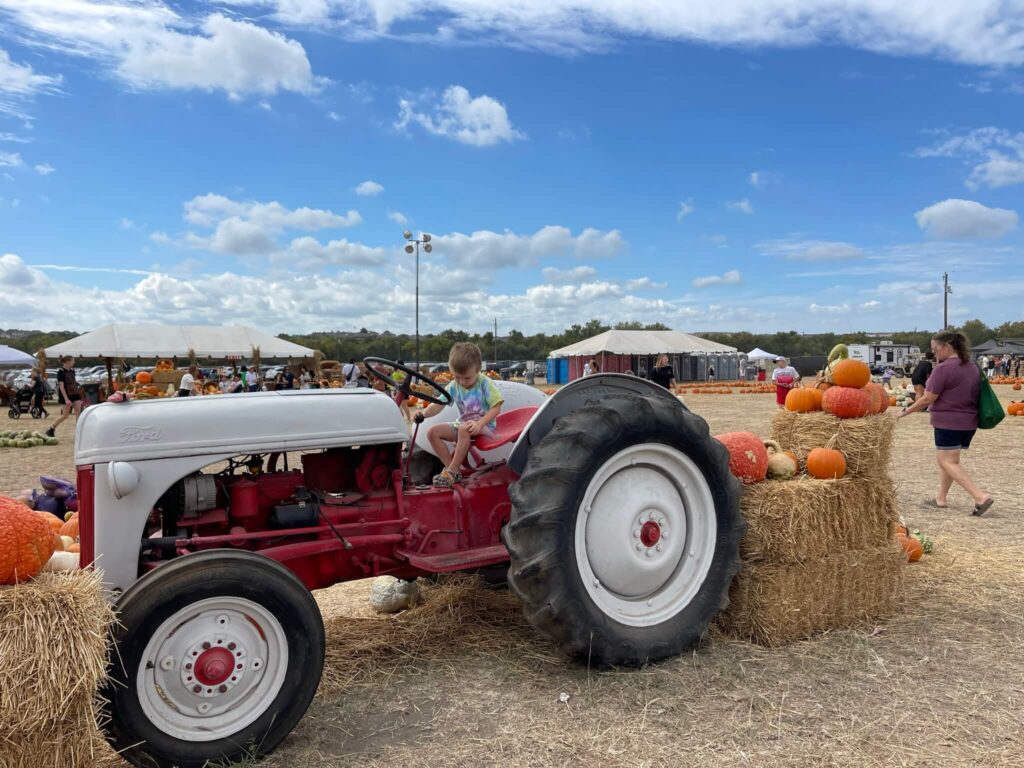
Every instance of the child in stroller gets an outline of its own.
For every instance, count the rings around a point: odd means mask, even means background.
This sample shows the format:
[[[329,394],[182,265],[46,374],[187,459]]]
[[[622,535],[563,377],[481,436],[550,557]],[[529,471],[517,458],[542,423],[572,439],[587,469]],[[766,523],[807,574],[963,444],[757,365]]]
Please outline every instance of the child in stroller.
[[[20,419],[21,415],[26,413],[30,414],[33,419],[39,419],[49,416],[42,402],[42,398],[37,398],[35,392],[31,386],[25,386],[18,391],[8,410],[8,417],[13,420]]]

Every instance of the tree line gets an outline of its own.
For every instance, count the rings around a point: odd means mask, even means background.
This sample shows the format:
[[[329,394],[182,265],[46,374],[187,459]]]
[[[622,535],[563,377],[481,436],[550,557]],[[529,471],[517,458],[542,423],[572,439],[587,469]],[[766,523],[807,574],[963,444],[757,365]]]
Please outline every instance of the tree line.
[[[661,323],[624,322],[612,325],[593,319],[583,324],[573,324],[559,334],[526,334],[514,329],[496,339],[492,331],[476,334],[454,329],[420,336],[419,357],[420,361],[445,361],[452,344],[469,340],[480,346],[486,360],[545,360],[551,351],[580,341],[608,330],[669,330]],[[415,356],[415,339],[413,335],[371,331],[364,328],[357,332],[315,332],[307,334],[279,334],[280,338],[321,351],[325,359],[344,361],[372,356],[411,362]],[[702,332],[698,336],[735,347],[744,353],[756,347],[788,357],[826,354],[837,343],[869,343],[878,339],[863,332],[803,334],[795,330],[762,334],[743,332]],[[0,342],[32,354],[78,335],[70,331],[13,331],[0,331]],[[1024,338],[1024,321],[1008,322],[992,328],[976,318],[955,329],[965,332],[974,346],[995,338]],[[898,331],[886,337],[897,344],[912,344],[927,350],[933,331]]]

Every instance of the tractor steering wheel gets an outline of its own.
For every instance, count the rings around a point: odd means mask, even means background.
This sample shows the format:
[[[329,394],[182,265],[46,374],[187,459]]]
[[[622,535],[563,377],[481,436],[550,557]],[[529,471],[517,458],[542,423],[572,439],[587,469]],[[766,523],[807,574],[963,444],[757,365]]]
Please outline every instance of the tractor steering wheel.
[[[393,361],[376,357],[366,357],[363,361],[368,371],[387,385],[398,391],[402,396],[402,400],[410,396],[412,380],[416,379],[425,383],[438,392],[440,397],[435,397],[416,392],[416,397],[429,403],[444,406],[450,405],[452,401],[451,395],[441,386],[428,377],[417,371]],[[389,375],[374,367],[372,363],[382,364],[391,368],[400,370],[406,374],[405,380],[400,384]]]

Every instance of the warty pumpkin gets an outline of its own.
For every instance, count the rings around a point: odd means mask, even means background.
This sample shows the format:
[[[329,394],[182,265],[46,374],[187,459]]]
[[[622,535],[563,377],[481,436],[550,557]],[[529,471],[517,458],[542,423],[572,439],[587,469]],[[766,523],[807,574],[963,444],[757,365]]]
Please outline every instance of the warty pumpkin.
[[[844,455],[836,449],[819,447],[811,450],[807,457],[806,464],[807,474],[818,479],[838,479],[845,476],[846,468],[846,463]]]
[[[886,391],[882,385],[875,383],[868,383],[863,389],[868,393],[872,400],[872,413],[878,414],[883,413],[889,408],[889,397]]]
[[[870,369],[867,364],[861,361],[848,359],[842,359],[832,365],[830,370],[832,383],[840,387],[862,388],[871,381]]]
[[[54,534],[47,522],[37,513],[16,500],[6,497],[0,497],[0,585],[12,584],[29,579],[38,574],[53,553],[54,543]]]
[[[873,402],[869,393],[863,389],[840,386],[834,386],[823,393],[822,407],[824,411],[842,419],[863,417],[872,412]]]
[[[765,479],[767,473],[768,453],[764,443],[757,435],[747,432],[730,432],[714,437],[727,448],[730,457],[729,466],[731,473],[746,484],[759,482]]]

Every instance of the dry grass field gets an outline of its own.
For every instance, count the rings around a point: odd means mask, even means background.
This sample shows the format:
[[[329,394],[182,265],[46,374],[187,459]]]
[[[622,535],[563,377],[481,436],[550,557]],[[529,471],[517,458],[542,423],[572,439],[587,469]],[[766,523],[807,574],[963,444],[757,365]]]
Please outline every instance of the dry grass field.
[[[945,511],[921,507],[935,486],[936,470],[927,416],[919,414],[898,424],[893,470],[903,516],[935,539],[936,553],[909,567],[906,595],[899,614],[877,626],[835,632],[773,651],[714,634],[694,653],[637,671],[596,672],[561,659],[526,623],[508,593],[457,583],[430,589],[425,607],[396,618],[374,618],[366,607],[367,582],[342,585],[318,593],[328,630],[328,668],[320,693],[300,726],[265,764],[268,768],[462,766],[1024,766],[1024,532],[1024,418],[1008,419],[994,431],[980,433],[964,464],[997,501],[985,518],[970,517],[971,501],[955,490]],[[687,396],[689,406],[708,420],[713,432],[748,430],[766,434],[776,405],[769,395]],[[71,440],[54,447],[0,450],[0,494],[35,485],[40,472],[71,476]],[[1007,387],[997,387],[1005,403],[1015,394]]]

